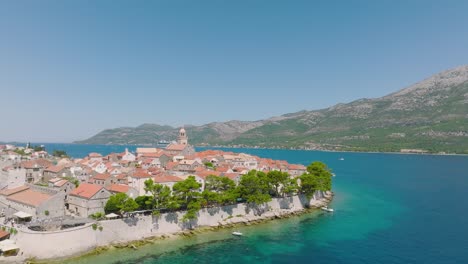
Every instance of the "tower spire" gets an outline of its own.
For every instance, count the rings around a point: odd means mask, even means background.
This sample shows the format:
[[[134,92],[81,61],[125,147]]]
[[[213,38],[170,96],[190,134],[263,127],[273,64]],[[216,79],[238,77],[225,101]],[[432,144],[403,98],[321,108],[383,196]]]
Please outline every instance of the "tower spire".
[[[185,130],[183,125],[179,131],[178,141],[178,145],[179,144],[187,145],[188,143],[188,137],[186,133],[186,130]]]

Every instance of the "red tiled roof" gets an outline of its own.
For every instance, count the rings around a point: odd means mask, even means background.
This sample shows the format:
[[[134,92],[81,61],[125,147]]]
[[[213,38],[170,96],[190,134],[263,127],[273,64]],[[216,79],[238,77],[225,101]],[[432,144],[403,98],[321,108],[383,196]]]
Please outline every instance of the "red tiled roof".
[[[55,183],[63,179],[60,179],[62,178],[56,177],[51,179],[47,182],[54,183]]]
[[[166,147],[166,150],[177,151],[181,151],[185,149],[187,145],[181,144],[171,144]]]
[[[147,158],[143,160],[143,163],[149,164],[153,162],[153,159],[149,158]]]
[[[218,167],[217,166],[216,171],[222,172],[226,172],[231,168],[227,167]]]
[[[43,168],[48,167],[53,165],[52,163],[44,159],[38,159],[34,160],[24,161],[20,163],[20,166],[24,167],[22,168],[31,169],[36,167],[40,167]]]
[[[140,158],[158,158],[165,153],[161,152],[163,151],[159,152],[153,153],[145,153],[140,155]]]
[[[105,173],[103,174],[97,174],[93,177],[92,178],[92,179],[97,180],[106,180],[112,176],[109,174]]]
[[[136,178],[150,178],[151,176],[148,172],[144,170],[139,169],[135,171],[131,177]]]
[[[116,177],[115,175],[116,179],[127,179],[128,175],[127,177],[127,174],[125,174],[121,173],[123,174],[118,174]]]
[[[237,177],[241,175],[238,173],[225,173],[223,174],[222,175],[222,176],[230,178],[232,180],[233,180]]]
[[[21,187],[17,187],[12,189],[8,189],[0,191],[0,194],[6,196],[7,196],[26,190],[30,188],[26,186],[19,186]]]
[[[59,187],[61,187],[67,183],[68,183],[68,180],[61,180],[59,181],[54,183],[54,186]]]
[[[84,198],[89,199],[91,198],[103,188],[103,186],[99,185],[85,183],[81,183],[78,187],[71,192],[70,195],[72,195]]]
[[[8,237],[9,237],[10,233],[6,231],[4,231],[0,229],[0,239],[2,239]]]
[[[117,193],[127,193],[130,188],[130,186],[121,184],[112,184],[107,188],[110,192]]]
[[[55,165],[56,166],[50,166],[43,170],[46,171],[56,173],[57,173],[63,170],[64,168],[63,166],[59,166]]]
[[[92,152],[94,153],[90,153],[89,152],[88,157],[93,157],[94,158],[98,157],[102,157],[102,155],[98,153],[96,153]]]
[[[29,205],[36,207],[38,206],[52,197],[51,195],[39,192],[29,189],[28,190],[22,191],[9,196],[7,199],[13,201],[24,204]]]
[[[180,163],[176,162],[168,162],[166,165],[166,169],[169,170],[171,170]]]
[[[306,170],[306,167],[304,165],[290,164],[288,167],[289,170]]]
[[[220,176],[221,174],[222,173],[215,171],[205,170],[203,171],[199,171],[195,173],[198,176],[203,179],[207,179],[206,178],[211,175],[217,176]]]
[[[179,177],[170,175],[164,175],[162,176],[158,176],[154,177],[154,181],[157,183],[177,182],[182,181],[183,180]]]

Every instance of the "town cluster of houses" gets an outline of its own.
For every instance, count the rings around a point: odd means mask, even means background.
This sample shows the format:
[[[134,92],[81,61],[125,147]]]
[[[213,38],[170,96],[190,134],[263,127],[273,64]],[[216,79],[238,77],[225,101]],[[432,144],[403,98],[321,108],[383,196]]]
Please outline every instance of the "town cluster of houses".
[[[111,195],[117,193],[124,193],[134,198],[147,194],[144,188],[144,182],[149,179],[171,188],[176,183],[192,175],[201,185],[200,192],[204,189],[206,178],[210,175],[230,178],[238,183],[241,176],[253,169],[266,172],[273,170],[287,171],[292,176],[298,176],[306,171],[306,166],[291,164],[285,161],[260,158],[252,155],[212,150],[197,152],[188,142],[188,138],[183,127],[179,132],[178,140],[163,148],[137,148],[135,154],[127,150],[121,153],[112,153],[104,156],[98,153],[89,153],[85,158],[75,159],[50,157],[46,151],[35,151],[26,148],[21,151],[29,155],[21,155],[16,152],[16,146],[0,145],[0,207],[3,213],[33,219],[40,219],[70,215],[82,217],[87,217],[97,212],[103,212],[105,204]]]

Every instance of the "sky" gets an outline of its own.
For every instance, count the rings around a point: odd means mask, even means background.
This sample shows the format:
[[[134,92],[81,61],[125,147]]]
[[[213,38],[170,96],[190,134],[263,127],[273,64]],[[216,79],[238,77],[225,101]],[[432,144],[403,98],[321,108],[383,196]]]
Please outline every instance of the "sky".
[[[219,0],[87,1],[10,0],[0,2],[0,141],[43,142],[70,142],[87,138],[104,129],[153,123],[180,126],[186,124],[198,125],[216,121],[241,120],[256,120],[298,111],[319,109],[359,99],[380,97],[403,88],[441,71],[468,63],[468,1],[432,1],[404,0],[334,1]]]

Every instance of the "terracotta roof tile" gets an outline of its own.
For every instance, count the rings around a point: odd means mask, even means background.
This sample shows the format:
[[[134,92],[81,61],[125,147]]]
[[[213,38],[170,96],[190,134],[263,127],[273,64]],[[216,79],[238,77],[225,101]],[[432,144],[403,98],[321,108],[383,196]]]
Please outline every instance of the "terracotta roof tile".
[[[0,194],[4,196],[8,196],[28,189],[30,188],[26,186],[19,186],[21,187],[17,187],[12,189],[8,189],[0,191]]]
[[[162,176],[158,176],[154,177],[154,181],[157,183],[177,182],[182,181],[183,180],[179,177],[170,175],[164,175]]]
[[[187,146],[188,145],[180,144],[171,144],[166,147],[166,150],[176,151],[180,151],[184,150]]]
[[[61,187],[70,181],[67,180],[61,180],[59,181],[55,183],[54,182],[54,186],[59,187]]]
[[[43,170],[46,171],[56,173],[57,173],[63,170],[65,168],[62,166],[50,166],[45,169]]]
[[[81,183],[78,187],[71,192],[70,195],[72,195],[84,198],[89,199],[91,198],[103,188],[103,186],[92,184],[85,183]]]
[[[117,193],[127,193],[129,191],[130,187],[131,186],[120,184],[112,184],[106,189],[110,191],[110,192]]]
[[[136,170],[131,176],[131,177],[136,178],[151,178],[151,176],[147,171],[140,169]]]
[[[106,180],[112,176],[109,174],[105,173],[103,174],[97,174],[93,177],[92,178],[92,179],[97,180]]]
[[[51,195],[39,192],[29,189],[28,190],[22,191],[9,196],[7,199],[13,201],[24,204],[29,205],[36,207],[38,206],[52,197]]]

